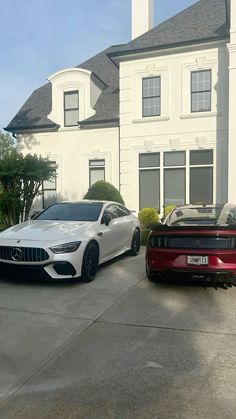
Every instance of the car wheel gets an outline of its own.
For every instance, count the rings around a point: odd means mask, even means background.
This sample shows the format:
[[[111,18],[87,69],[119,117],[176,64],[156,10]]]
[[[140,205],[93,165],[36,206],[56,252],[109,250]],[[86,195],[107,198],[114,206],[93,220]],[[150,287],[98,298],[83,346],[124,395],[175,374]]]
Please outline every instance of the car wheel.
[[[129,252],[129,253],[131,256],[135,256],[139,253],[140,247],[140,231],[137,229],[136,229],[133,234],[132,242],[131,244],[131,248]]]
[[[146,264],[146,273],[147,277],[151,282],[155,282],[157,279],[155,275],[150,269],[147,263]]]
[[[98,266],[99,254],[98,247],[96,243],[92,242],[86,247],[83,258],[82,269],[82,280],[85,282],[89,282],[94,280],[97,272]]]

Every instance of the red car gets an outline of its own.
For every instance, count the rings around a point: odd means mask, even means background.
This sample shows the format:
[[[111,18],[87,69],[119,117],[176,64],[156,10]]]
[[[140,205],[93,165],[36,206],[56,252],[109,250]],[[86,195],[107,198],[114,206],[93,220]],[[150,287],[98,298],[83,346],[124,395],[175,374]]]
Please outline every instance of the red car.
[[[168,215],[163,224],[158,224],[153,226],[147,242],[146,255],[146,270],[148,278],[152,281],[158,279],[164,279],[169,276],[181,279],[185,277],[198,280],[211,280],[223,283],[235,284],[236,276],[236,205],[226,204],[224,205],[189,205],[177,207]]]

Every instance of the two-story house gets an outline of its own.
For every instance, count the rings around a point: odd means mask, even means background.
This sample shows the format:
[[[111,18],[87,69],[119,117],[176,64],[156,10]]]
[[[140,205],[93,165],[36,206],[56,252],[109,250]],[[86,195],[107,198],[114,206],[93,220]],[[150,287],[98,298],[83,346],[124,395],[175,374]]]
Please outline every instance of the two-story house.
[[[81,199],[91,184],[100,179],[110,182],[119,189],[128,207],[138,210],[144,207],[154,207],[160,212],[165,205],[198,202],[212,203],[217,202],[236,201],[236,120],[234,115],[236,107],[236,0],[201,0],[160,25],[153,27],[153,0],[132,0],[132,41],[122,45],[112,46],[75,68],[68,68],[49,76],[47,84],[34,91],[6,129],[14,134],[24,153],[30,152],[47,156],[58,164],[58,173],[54,180],[43,185],[43,206],[47,205],[52,199]]]

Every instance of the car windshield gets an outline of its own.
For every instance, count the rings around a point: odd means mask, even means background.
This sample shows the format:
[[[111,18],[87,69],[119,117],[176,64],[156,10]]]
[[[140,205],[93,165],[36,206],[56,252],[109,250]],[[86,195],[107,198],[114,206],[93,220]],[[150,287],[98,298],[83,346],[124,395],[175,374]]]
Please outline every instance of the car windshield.
[[[236,224],[236,207],[230,207],[226,205],[224,206],[210,207],[188,207],[176,208],[170,216],[167,224],[176,225],[194,225],[192,224],[202,225],[206,224],[207,225],[223,224],[225,225]]]
[[[58,203],[60,204],[55,204],[50,207],[37,216],[35,220],[53,220],[74,221],[97,221],[101,212],[103,205],[102,203]]]

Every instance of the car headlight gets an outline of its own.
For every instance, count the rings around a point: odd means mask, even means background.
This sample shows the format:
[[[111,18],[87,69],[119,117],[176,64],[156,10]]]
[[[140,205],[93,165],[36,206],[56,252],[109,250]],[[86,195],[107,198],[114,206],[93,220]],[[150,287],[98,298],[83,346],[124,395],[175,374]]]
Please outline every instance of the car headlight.
[[[81,243],[82,242],[78,241],[76,242],[72,242],[59,245],[51,247],[50,250],[54,253],[58,254],[63,253],[68,253],[75,252],[79,247]]]

